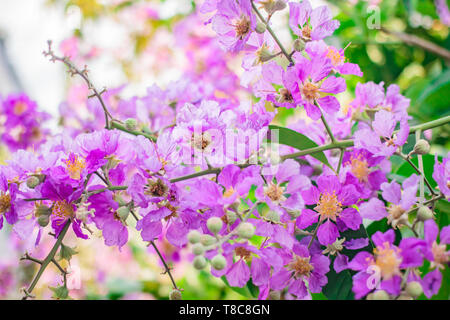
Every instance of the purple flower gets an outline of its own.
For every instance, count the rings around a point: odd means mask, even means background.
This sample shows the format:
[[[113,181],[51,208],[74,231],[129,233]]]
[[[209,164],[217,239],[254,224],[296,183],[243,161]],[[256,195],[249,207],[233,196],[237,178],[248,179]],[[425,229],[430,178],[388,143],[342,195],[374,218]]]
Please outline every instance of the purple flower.
[[[82,188],[75,189],[69,184],[54,180],[50,177],[47,177],[44,183],[40,186],[40,190],[42,197],[53,201],[51,217],[52,217],[52,226],[57,237],[69,219],[72,221],[72,228],[78,238],[86,239],[89,237],[83,233],[81,229],[81,225],[82,221],[76,218],[77,206],[73,203],[80,198],[83,190]]]
[[[418,267],[422,265],[423,259],[420,254],[420,249],[423,245],[423,240],[412,238],[403,239],[398,247],[394,245],[395,235],[394,231],[391,229],[384,233],[376,232],[372,237],[372,241],[376,247],[373,252],[373,255],[366,251],[359,252],[347,265],[351,270],[358,271],[353,277],[353,291],[357,300],[362,298],[375,289],[385,290],[390,295],[398,296],[401,291],[402,273],[401,271],[407,268]]]
[[[264,177],[267,182],[267,185],[259,185],[255,193],[257,199],[262,202],[266,202],[271,209],[276,210],[279,208],[283,208],[297,210],[301,210],[304,206],[303,200],[299,193],[299,191],[305,190],[311,186],[310,180],[304,175],[300,174],[300,165],[295,160],[289,159],[283,162],[279,167],[275,175],[268,175]]]
[[[309,55],[311,57],[315,56],[328,58],[331,62],[333,70],[341,74],[349,74],[356,75],[362,77],[363,73],[361,72],[360,67],[356,64],[345,62],[344,49],[339,50],[332,46],[328,46],[324,41],[320,40],[321,41],[311,41],[306,44],[305,50]]]
[[[425,247],[422,249],[426,260],[431,261],[430,268],[430,272],[425,276],[421,282],[425,295],[429,298],[438,293],[441,286],[442,276],[440,270],[445,270],[448,266],[450,259],[450,251],[448,251],[446,245],[450,244],[450,226],[445,227],[439,232],[439,228],[434,220],[428,220],[424,222]],[[439,233],[440,243],[438,245],[437,240],[437,239]]]
[[[394,131],[397,121],[392,113],[384,110],[376,112],[374,121],[372,123],[373,130],[367,128],[361,129],[355,132],[355,148],[364,149],[376,156],[390,156],[396,152],[398,148],[404,145],[409,135],[409,126],[406,118],[402,118],[400,121],[400,128],[398,133],[394,134]]]
[[[333,34],[334,31],[339,27],[340,23],[336,20],[332,20],[331,10],[326,6],[320,6],[312,10],[311,3],[307,0],[303,0],[301,3],[289,2],[290,13],[289,20],[289,25],[294,33],[304,40],[306,41],[315,40],[320,40]]]
[[[382,157],[376,157],[365,150],[359,149],[354,149],[350,152],[344,153],[342,164],[343,164],[343,169],[340,174],[345,176],[346,184],[351,184],[355,185],[360,193],[362,198],[366,198],[370,196],[379,189],[381,184],[387,181],[386,174],[380,169],[376,169],[375,166],[381,163],[386,158]]]
[[[316,205],[313,210],[304,208],[296,222],[297,228],[304,229],[319,221],[320,225],[317,234],[319,242],[323,245],[328,245],[334,243],[339,236],[339,230],[343,231],[347,229],[358,230],[362,222],[362,218],[357,210],[350,206],[356,203],[359,198],[359,194],[354,185],[342,185],[336,176],[330,176],[322,175],[317,180],[317,187],[313,186],[308,190],[301,192],[302,197],[307,205]]]
[[[435,161],[433,173],[432,177],[437,183],[439,187],[439,189],[444,195],[447,199],[450,198],[450,151],[447,155],[447,157],[443,159],[442,163],[438,162],[437,156],[435,157]]]
[[[0,230],[3,226],[3,215],[7,221],[10,225],[16,223],[18,219],[18,215],[16,211],[15,205],[16,199],[16,195],[18,191],[18,186],[14,183],[9,184],[7,179],[5,175],[0,170]]]
[[[277,258],[282,260],[285,267],[273,273],[270,282],[270,288],[274,290],[282,290],[287,287],[288,289],[288,293],[295,295],[299,299],[305,298],[308,294],[308,290],[314,293],[320,293],[323,286],[327,284],[327,277],[325,276],[329,271],[329,266],[330,262],[328,258],[320,254],[310,254],[306,246],[297,243],[293,246],[292,250],[286,251],[284,256]],[[308,284],[308,288],[306,287],[306,281]]]
[[[333,114],[339,111],[340,105],[336,97],[326,94],[338,94],[346,90],[346,84],[344,79],[333,76],[328,76],[332,70],[331,60],[326,57],[314,56],[309,60],[298,53],[293,56],[296,62],[295,66],[298,80],[297,79],[298,90],[292,92],[294,99],[297,104],[304,106],[307,114],[311,119],[315,120],[319,119],[322,113],[319,106],[327,113]]]
[[[394,118],[399,121],[403,118],[408,118],[407,109],[410,104],[410,99],[407,98],[400,94],[400,89],[398,85],[393,84],[388,87],[385,94],[384,82],[377,84],[371,81],[363,84],[358,82],[355,91],[355,99],[350,104],[352,107],[361,112],[372,109],[373,111],[380,110],[388,111],[394,114]]]
[[[88,199],[90,203],[89,210],[95,210],[92,219],[98,229],[102,230],[103,237],[107,246],[114,246],[116,245],[120,248],[126,244],[128,240],[128,231],[118,215],[117,216],[118,203],[113,200],[113,193],[108,190],[104,192],[92,195]],[[89,191],[104,188],[101,186],[90,187]]]
[[[212,26],[214,30],[219,36],[219,42],[227,51],[236,52],[242,50],[256,26],[256,18],[252,12],[251,4],[250,0],[243,0],[235,1],[223,0],[217,3],[217,12],[212,19]]]

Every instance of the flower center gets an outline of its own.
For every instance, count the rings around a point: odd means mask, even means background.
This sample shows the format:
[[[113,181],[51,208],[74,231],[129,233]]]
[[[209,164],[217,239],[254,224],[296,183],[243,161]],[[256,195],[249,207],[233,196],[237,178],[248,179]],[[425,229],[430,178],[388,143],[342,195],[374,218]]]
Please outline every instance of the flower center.
[[[284,193],[284,188],[278,185],[271,182],[270,182],[268,186],[264,188],[264,192],[266,196],[268,196],[272,201],[276,202],[284,200],[283,191]]]
[[[335,66],[339,66],[343,64],[344,62],[344,58],[341,56],[340,52],[335,49],[336,48],[329,47],[326,55],[331,61],[334,67]]]
[[[194,147],[195,148],[199,150],[204,150],[211,144],[212,140],[211,136],[207,133],[205,132],[199,135],[194,133],[192,135],[191,142]]]
[[[434,259],[433,265],[438,267],[438,268],[442,269],[446,268],[444,266],[449,260],[449,253],[446,252],[446,246],[447,245],[443,244],[438,245],[435,241],[432,246],[432,251]]]
[[[10,194],[0,193],[0,214],[2,214],[6,212],[10,209],[11,205],[11,196],[9,195]]]
[[[401,217],[401,216],[405,211],[401,206],[397,205],[391,205],[388,209],[388,211],[390,215],[393,219],[397,219]]]
[[[342,210],[342,204],[338,201],[337,197],[333,191],[333,194],[326,193],[322,194],[321,193],[320,199],[318,205],[314,208],[321,216],[321,220],[323,220],[329,218],[333,220],[334,221],[336,221],[336,217],[339,216],[339,215]]]
[[[375,259],[375,265],[380,269],[382,277],[385,279],[389,279],[393,276],[400,273],[399,267],[402,261],[401,257],[399,255],[400,251],[401,250],[395,247],[393,249],[388,242],[385,242],[382,247],[378,247],[374,249]]]
[[[68,204],[66,200],[61,200],[63,201],[58,201],[54,203],[52,210],[52,214],[58,217],[63,218],[69,218],[73,217],[74,213],[73,205],[69,203]]]
[[[18,116],[19,116],[24,113],[27,109],[28,107],[26,103],[20,101],[15,103],[13,109],[13,113]]]
[[[241,257],[245,259],[245,260],[249,260],[251,256],[251,251],[250,251],[244,247],[236,247],[234,250],[236,255]]]
[[[168,186],[160,179],[155,180],[157,181],[148,180],[148,185],[145,189],[144,193],[155,197],[161,197],[166,195],[168,191]]]
[[[226,190],[223,195],[226,198],[228,198],[232,196],[235,192],[235,191],[232,186]]]
[[[81,178],[82,170],[86,167],[86,163],[84,159],[80,158],[76,155],[72,153],[71,152],[68,159],[62,161],[66,164],[66,169],[71,179],[78,180]]]
[[[302,29],[302,37],[306,40],[310,40],[311,38],[311,34],[312,30],[310,26],[309,27],[308,22]]]
[[[367,161],[364,158],[363,160],[360,154],[357,158],[355,158],[351,157],[351,172],[357,177],[360,182],[366,182],[368,181],[368,177],[370,170],[369,170]]]
[[[234,26],[235,27],[236,37],[242,40],[247,33],[249,32],[250,28],[250,21],[246,16],[242,16],[236,23]]]
[[[290,91],[285,88],[281,88],[283,89],[280,89],[279,94],[280,94],[277,100],[277,101],[281,103],[285,102],[289,102],[290,103],[294,102],[293,97]]]
[[[300,276],[304,276],[309,277],[314,268],[310,263],[310,257],[306,257],[294,256],[293,260],[287,265],[288,269],[294,271],[294,275],[295,277]]]
[[[317,99],[320,98],[320,94],[318,86],[310,82],[306,82],[302,87],[301,89],[302,95],[304,99],[310,102],[312,102]]]

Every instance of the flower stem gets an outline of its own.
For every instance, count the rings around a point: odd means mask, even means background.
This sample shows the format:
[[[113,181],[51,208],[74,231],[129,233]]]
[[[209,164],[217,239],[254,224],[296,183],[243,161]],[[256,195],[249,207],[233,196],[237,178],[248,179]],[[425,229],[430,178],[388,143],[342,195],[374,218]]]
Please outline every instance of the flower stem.
[[[261,22],[265,24],[266,28],[266,29],[270,34],[277,44],[282,52],[288,60],[290,63],[294,64],[294,62],[291,56],[286,50],[272,29],[259,11],[253,1],[251,1],[253,10],[261,21]]]
[[[53,261],[56,254],[59,249],[62,242],[68,230],[72,220],[68,220],[61,231],[53,247],[47,256],[42,262],[39,269],[34,278],[28,289],[24,289],[25,293],[25,295],[22,299],[22,300],[26,300],[31,294],[31,293],[37,284],[43,273],[49,264]]]

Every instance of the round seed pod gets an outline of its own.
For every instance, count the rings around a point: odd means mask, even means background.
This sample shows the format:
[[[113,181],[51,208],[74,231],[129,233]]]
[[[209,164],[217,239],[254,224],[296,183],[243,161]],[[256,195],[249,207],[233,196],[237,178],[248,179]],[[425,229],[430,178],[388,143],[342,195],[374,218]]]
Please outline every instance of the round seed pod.
[[[218,254],[211,260],[211,264],[214,269],[218,270],[222,270],[226,267],[227,263],[225,258],[223,255],[219,254]]]

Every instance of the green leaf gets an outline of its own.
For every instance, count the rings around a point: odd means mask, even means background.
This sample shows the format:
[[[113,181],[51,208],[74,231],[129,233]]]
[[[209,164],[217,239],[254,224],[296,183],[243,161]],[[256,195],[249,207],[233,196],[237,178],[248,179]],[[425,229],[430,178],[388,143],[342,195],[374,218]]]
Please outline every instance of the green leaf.
[[[302,150],[318,147],[316,143],[304,135],[293,130],[288,128],[281,127],[274,125],[270,125],[269,128],[271,130],[279,130],[279,139],[278,143],[292,147],[297,149],[301,151]],[[318,152],[310,155],[315,158],[332,169],[333,169],[329,163],[327,158],[323,152]],[[267,141],[271,141],[269,137]]]
[[[436,119],[449,114],[449,103],[447,95],[450,90],[450,69],[448,69],[433,78],[426,84],[423,82],[420,83],[420,94],[417,94],[419,87],[413,91],[411,91],[411,96],[417,99],[414,104],[411,111],[423,119],[428,120]]]

